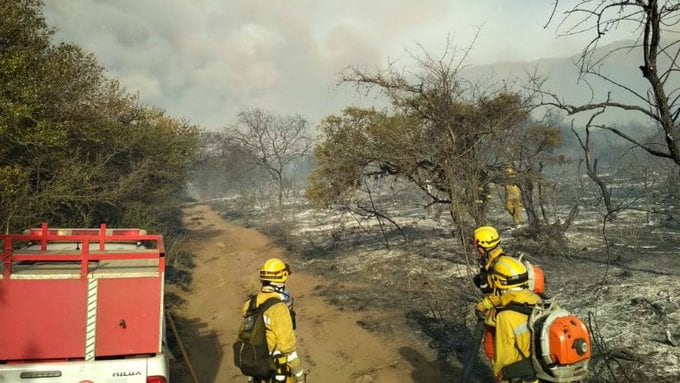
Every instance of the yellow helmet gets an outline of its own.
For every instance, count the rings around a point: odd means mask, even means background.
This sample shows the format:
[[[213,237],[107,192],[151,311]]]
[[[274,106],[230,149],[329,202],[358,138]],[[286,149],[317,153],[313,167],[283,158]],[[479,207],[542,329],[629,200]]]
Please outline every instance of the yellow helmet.
[[[483,226],[475,229],[473,236],[473,244],[476,246],[481,247],[487,251],[491,250],[498,246],[500,242],[500,238],[498,232],[494,227],[488,226]]]
[[[505,171],[506,175],[511,177],[515,175],[515,171],[513,167],[511,166],[509,166],[505,168]]]
[[[515,258],[508,256],[499,256],[492,267],[490,279],[493,289],[505,290],[517,287],[528,287],[528,272],[526,267],[522,262]]]
[[[288,277],[291,273],[289,265],[285,263],[281,260],[277,258],[269,258],[262,267],[260,271],[260,282],[281,283],[281,284],[285,283]]]

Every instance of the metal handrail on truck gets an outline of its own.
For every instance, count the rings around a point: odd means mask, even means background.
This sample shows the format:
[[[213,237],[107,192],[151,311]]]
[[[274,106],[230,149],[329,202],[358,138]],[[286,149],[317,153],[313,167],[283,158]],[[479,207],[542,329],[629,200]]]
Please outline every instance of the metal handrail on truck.
[[[40,229],[29,229],[26,234],[18,235],[0,235],[0,242],[4,242],[4,251],[0,262],[4,264],[3,277],[8,279],[12,273],[12,267],[15,262],[80,262],[80,278],[87,278],[90,262],[121,260],[129,260],[158,259],[158,272],[165,271],[165,250],[162,235],[147,235],[144,230],[136,229],[107,229],[105,224],[101,225],[99,229],[49,229],[47,224],[43,223]],[[117,254],[114,250],[107,250],[106,244],[124,243],[150,244],[154,246],[138,251],[125,250]],[[76,249],[70,250],[47,250],[49,243],[77,243]],[[22,243],[35,244],[40,244],[40,250],[24,251],[14,250],[17,245]],[[98,244],[97,249],[91,250],[93,244]]]

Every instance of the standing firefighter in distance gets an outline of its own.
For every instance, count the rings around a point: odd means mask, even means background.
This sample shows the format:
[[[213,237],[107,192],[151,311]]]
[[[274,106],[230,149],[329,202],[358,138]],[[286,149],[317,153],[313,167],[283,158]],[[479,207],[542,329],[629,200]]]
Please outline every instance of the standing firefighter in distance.
[[[487,311],[486,322],[495,326],[495,353],[492,360],[493,373],[498,382],[521,383],[538,382],[530,360],[531,344],[531,334],[528,325],[529,316],[525,313],[513,309],[513,307],[521,307],[534,306],[541,302],[541,297],[528,289],[528,270],[522,262],[512,257],[506,256],[501,256],[495,262],[491,270],[490,277],[494,294],[499,297],[499,306]]]
[[[235,344],[235,362],[245,374],[242,362],[236,359],[252,359],[249,353],[237,350],[237,343],[248,336],[243,336],[248,318],[257,308],[261,306],[267,350],[268,354],[263,360],[270,366],[263,369],[268,372],[249,377],[250,382],[264,383],[287,382],[306,382],[306,377],[296,350],[295,323],[295,315],[292,309],[292,301],[286,289],[285,284],[291,272],[290,267],[278,258],[271,258],[265,262],[260,271],[260,279],[262,286],[259,293],[250,297],[243,307],[244,322],[241,327],[239,339]]]
[[[522,223],[522,212],[521,191],[515,180],[515,170],[511,167],[507,167],[505,171],[507,178],[505,186],[505,208],[511,216],[513,221],[513,225],[516,227]]]

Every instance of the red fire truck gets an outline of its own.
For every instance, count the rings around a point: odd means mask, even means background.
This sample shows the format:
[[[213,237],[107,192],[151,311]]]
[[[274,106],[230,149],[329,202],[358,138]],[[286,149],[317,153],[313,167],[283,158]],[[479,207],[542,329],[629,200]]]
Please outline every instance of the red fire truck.
[[[98,229],[55,229],[43,224],[41,228],[28,230],[20,235],[0,235],[0,241],[4,248],[0,281],[0,382],[96,383],[100,382],[151,383],[168,383],[168,354],[166,350],[164,326],[164,287],[165,253],[162,235],[149,235],[142,229],[110,229],[103,225]]]

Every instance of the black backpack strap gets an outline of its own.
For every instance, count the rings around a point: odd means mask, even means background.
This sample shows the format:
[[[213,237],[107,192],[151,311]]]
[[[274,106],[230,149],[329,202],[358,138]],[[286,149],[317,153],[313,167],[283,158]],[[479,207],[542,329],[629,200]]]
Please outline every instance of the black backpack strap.
[[[525,303],[510,303],[504,306],[496,308],[496,312],[508,311],[512,311],[527,315],[530,315],[533,311],[534,305],[529,304]]]
[[[249,298],[249,306],[247,310],[249,312],[254,312],[257,308],[257,295],[251,295]]]
[[[260,313],[264,313],[267,309],[274,305],[278,303],[282,303],[283,301],[281,299],[274,297],[269,298],[261,304],[260,305],[255,307],[256,303],[256,300],[257,296],[253,296],[250,302],[250,306],[248,310],[250,311],[251,309]]]

